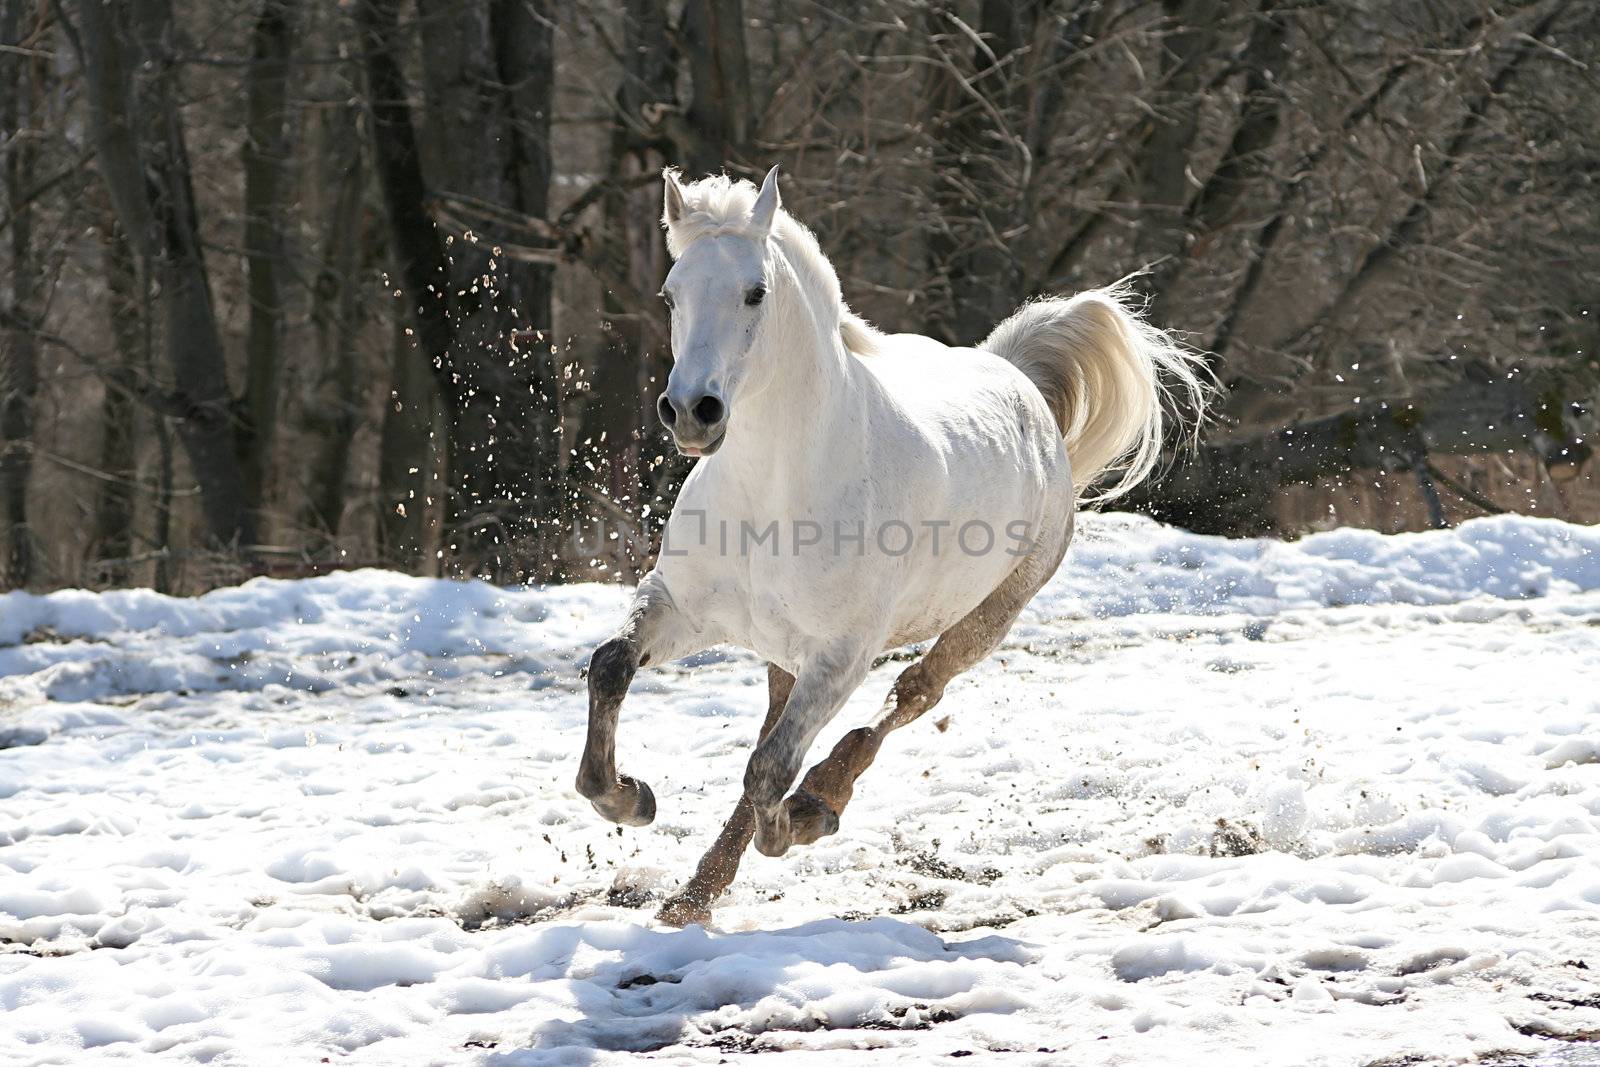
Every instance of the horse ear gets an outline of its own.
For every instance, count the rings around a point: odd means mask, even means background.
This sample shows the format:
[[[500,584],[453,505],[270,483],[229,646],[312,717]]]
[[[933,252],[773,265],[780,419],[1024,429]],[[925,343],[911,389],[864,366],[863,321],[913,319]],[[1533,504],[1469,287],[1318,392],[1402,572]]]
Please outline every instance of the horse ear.
[[[671,226],[679,222],[685,211],[683,188],[679,182],[676,169],[669,167],[663,169],[664,195],[663,225]]]
[[[779,167],[775,164],[767,174],[752,208],[751,219],[752,228],[763,237],[770,233],[780,202],[777,180]]]

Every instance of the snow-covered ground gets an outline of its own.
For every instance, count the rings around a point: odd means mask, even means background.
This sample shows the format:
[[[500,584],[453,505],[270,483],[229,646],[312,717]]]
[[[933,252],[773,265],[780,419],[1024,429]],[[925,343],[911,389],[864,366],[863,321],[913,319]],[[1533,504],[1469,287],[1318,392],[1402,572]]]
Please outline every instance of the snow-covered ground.
[[[0,598],[0,1064],[75,1064],[151,1056],[225,1064],[540,1064],[737,1062],[919,1064],[966,1056],[1010,1064],[1597,1062],[1575,1038],[1600,1036],[1600,530],[1506,516],[1420,536],[1334,531],[1291,544],[1205,539],[1120,515],[1087,519],[1067,565],[992,659],[952,686],[938,712],[895,737],[863,782],[837,836],[776,861],[751,853],[712,930],[654,925],[653,904],[686,874],[731,806],[765,697],[760,664],[734,652],[639,675],[618,736],[622,767],[654,785],[661,815],[643,831],[611,828],[571,791],[585,708],[579,665],[616,620],[626,593],[597,585],[514,592],[365,571],[295,582],[261,580],[185,602],[140,592]],[[873,711],[901,663],[883,663],[821,744]]]

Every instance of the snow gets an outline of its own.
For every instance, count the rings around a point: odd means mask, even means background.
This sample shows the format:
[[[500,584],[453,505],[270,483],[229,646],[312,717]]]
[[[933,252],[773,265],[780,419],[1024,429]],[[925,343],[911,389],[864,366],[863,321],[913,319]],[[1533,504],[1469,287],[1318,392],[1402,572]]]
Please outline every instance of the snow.
[[[1600,529],[1506,515],[1412,536],[1337,530],[1290,543],[1203,538],[1126,515],[1088,516],[1068,561],[993,658],[952,685],[938,711],[889,742],[833,837],[776,861],[751,852],[711,931],[657,926],[653,907],[691,868],[731,806],[764,702],[763,671],[750,656],[726,651],[639,675],[622,717],[620,765],[653,784],[661,809],[654,827],[617,830],[571,791],[586,707],[578,668],[619,618],[626,591],[597,585],[513,591],[366,571],[291,582],[259,580],[187,601],[141,591],[0,596],[0,1064],[76,1064],[159,1057],[177,1062],[546,1065],[623,1062],[644,1051],[657,1063],[923,1064],[959,1054],[1014,1064],[1494,1062],[1600,1062],[1571,1039],[1600,1030]],[[903,662],[882,663],[818,746],[870,715]]]

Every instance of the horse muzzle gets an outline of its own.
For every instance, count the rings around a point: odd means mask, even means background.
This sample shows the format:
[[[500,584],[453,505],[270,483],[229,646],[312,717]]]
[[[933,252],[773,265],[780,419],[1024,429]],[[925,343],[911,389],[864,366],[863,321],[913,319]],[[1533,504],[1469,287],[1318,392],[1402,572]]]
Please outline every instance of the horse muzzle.
[[[714,393],[692,393],[686,396],[676,396],[670,388],[658,398],[657,413],[662,423],[672,434],[676,446],[681,454],[697,457],[708,456],[716,452],[721,445],[725,436],[728,413],[726,404]]]

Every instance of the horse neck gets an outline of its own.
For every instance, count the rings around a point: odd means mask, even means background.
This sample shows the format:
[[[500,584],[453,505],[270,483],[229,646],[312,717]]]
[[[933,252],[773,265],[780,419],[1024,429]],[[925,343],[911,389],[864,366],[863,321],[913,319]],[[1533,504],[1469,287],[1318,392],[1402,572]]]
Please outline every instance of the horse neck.
[[[731,433],[726,448],[742,476],[778,490],[802,490],[816,483],[818,475],[837,470],[839,453],[848,450],[848,422],[855,407],[851,399],[860,388],[852,373],[851,357],[845,351],[836,320],[830,328],[827,312],[796,293],[782,323],[771,334],[786,340],[766,342],[777,347],[761,354],[772,365],[772,373],[764,388],[746,403],[738,434]]]

